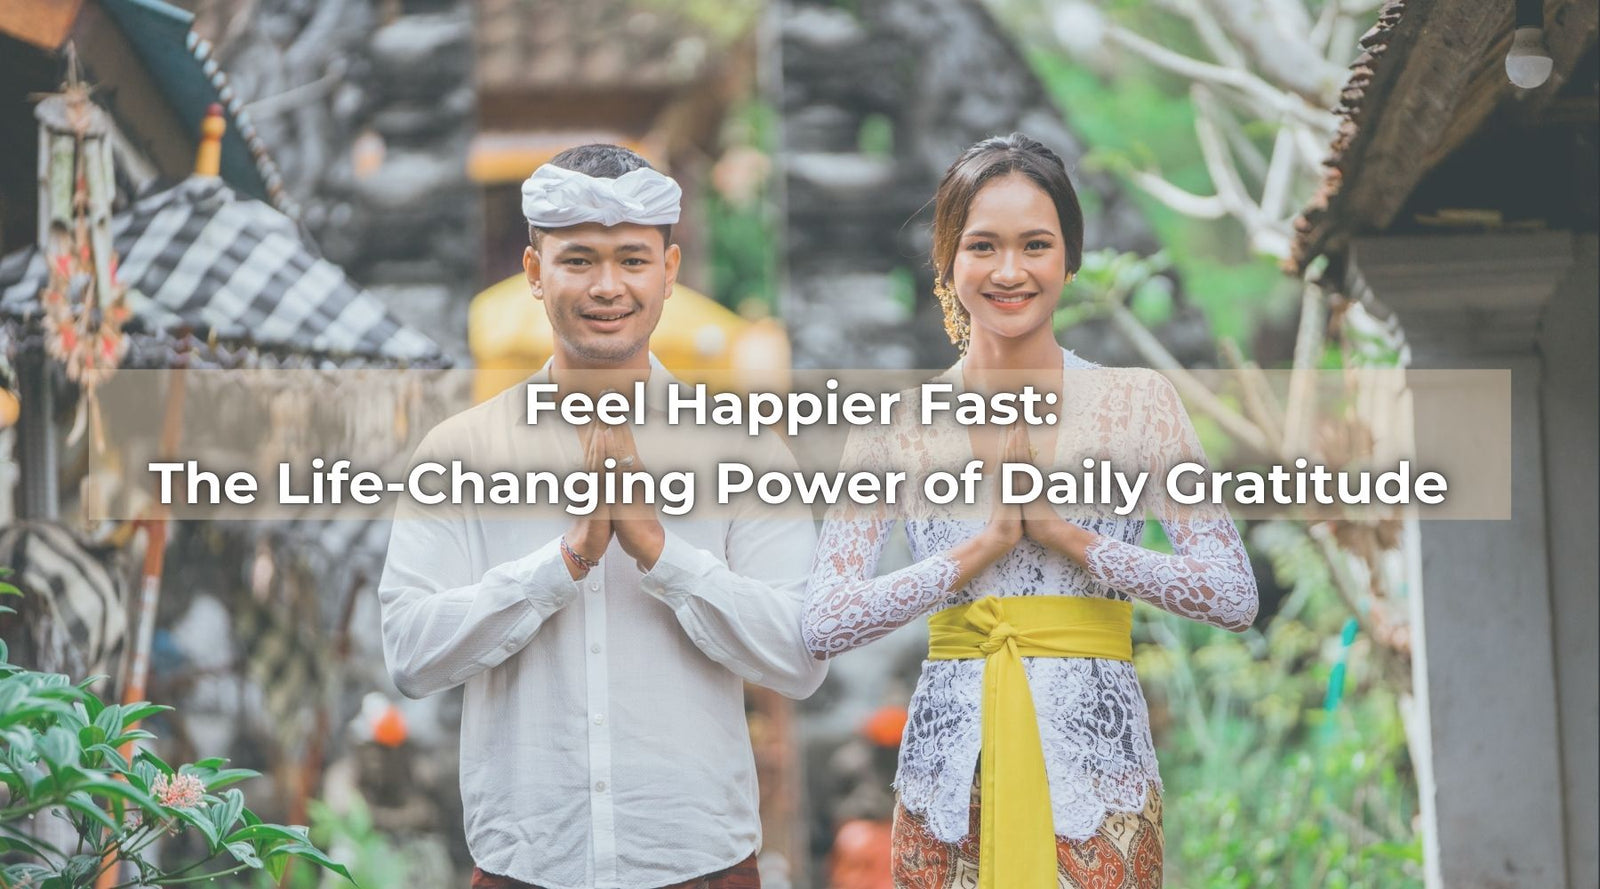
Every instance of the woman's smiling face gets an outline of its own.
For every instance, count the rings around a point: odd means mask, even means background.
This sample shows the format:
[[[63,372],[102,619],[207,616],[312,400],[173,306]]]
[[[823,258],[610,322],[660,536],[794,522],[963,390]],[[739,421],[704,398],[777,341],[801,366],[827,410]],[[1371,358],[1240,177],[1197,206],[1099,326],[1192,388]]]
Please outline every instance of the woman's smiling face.
[[[1035,331],[1042,325],[1049,326],[1066,280],[1068,256],[1056,207],[1049,195],[1025,174],[1013,172],[986,183],[972,198],[958,242],[951,271],[952,284],[962,305],[970,312],[973,338],[986,335],[1013,341]]]

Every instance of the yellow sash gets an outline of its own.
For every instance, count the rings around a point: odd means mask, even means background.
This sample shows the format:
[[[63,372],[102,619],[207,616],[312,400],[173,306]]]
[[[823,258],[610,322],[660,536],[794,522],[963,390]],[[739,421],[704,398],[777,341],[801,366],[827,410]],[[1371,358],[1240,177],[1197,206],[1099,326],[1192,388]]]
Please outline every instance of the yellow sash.
[[[981,807],[979,889],[1048,889],[1057,883],[1056,846],[1047,775],[1034,705],[1021,657],[1078,657],[1132,661],[1131,602],[1060,596],[989,597],[974,603],[947,608],[931,616],[929,660],[985,658],[980,779]]]

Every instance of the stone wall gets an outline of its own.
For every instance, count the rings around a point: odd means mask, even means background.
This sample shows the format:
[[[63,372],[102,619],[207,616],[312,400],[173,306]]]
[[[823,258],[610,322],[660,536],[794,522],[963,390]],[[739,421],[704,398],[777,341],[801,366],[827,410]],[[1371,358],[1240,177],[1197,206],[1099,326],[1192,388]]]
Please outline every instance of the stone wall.
[[[455,355],[465,355],[466,305],[474,291],[478,253],[478,195],[465,170],[466,149],[475,125],[475,94],[472,81],[472,8],[465,0],[408,0],[398,3],[373,0],[266,0],[253,4],[219,0],[199,7],[196,29],[218,45],[218,55],[303,210],[302,220],[328,258],[383,298],[403,320],[427,331]]]
[[[954,361],[932,288],[928,204],[945,169],[965,147],[985,137],[1020,130],[1054,148],[1067,162],[1086,208],[1086,247],[1152,252],[1157,244],[1136,208],[1110,177],[1074,169],[1086,146],[1072,134],[1016,46],[980,4],[963,0],[862,0],[854,4],[783,0],[774,12],[780,72],[773,97],[782,114],[781,165],[785,198],[787,272],[781,300],[798,367],[938,367]],[[1139,357],[1104,326],[1088,323],[1065,333],[1064,342],[1087,357],[1110,364],[1140,364]],[[1180,310],[1178,322],[1160,333],[1183,359],[1210,349],[1196,313]]]

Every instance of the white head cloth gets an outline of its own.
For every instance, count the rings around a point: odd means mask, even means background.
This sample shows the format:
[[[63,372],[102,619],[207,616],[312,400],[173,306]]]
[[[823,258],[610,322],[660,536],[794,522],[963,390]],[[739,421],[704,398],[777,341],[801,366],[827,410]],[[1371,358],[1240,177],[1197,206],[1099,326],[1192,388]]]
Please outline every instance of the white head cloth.
[[[553,229],[594,222],[609,226],[626,222],[641,225],[665,225],[679,222],[682,189],[674,180],[653,169],[639,168],[616,178],[599,178],[547,164],[539,167],[521,186],[523,214],[534,227]]]

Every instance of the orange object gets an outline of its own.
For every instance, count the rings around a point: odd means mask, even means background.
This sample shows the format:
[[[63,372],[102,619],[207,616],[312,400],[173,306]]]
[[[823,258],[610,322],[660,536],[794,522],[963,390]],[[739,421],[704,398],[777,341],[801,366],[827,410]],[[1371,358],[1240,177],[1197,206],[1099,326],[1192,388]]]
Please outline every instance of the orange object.
[[[373,726],[372,735],[373,739],[377,744],[391,748],[397,748],[407,740],[408,732],[404,718],[398,707],[390,704],[378,719]]]
[[[196,159],[194,174],[203,177],[216,177],[220,175],[221,140],[226,130],[226,122],[223,116],[221,104],[211,103],[201,124],[201,139]]]
[[[892,868],[892,823],[857,819],[845,822],[837,831],[831,856],[828,889],[893,889]]]
[[[861,733],[871,742],[883,747],[899,747],[908,721],[907,711],[904,707],[886,706],[874,712],[862,726]]]
[[[77,19],[83,0],[8,0],[0,10],[0,31],[36,47],[52,52],[58,51],[67,40]]]

